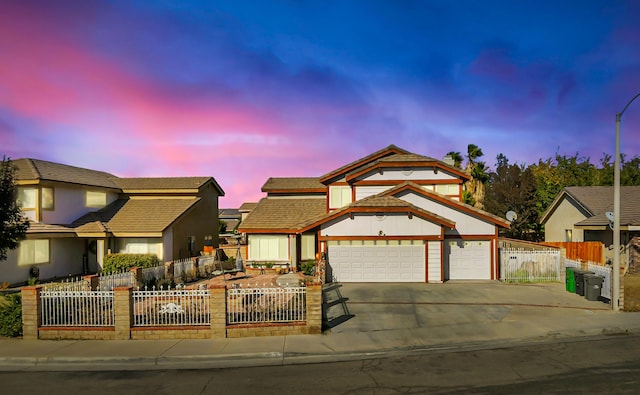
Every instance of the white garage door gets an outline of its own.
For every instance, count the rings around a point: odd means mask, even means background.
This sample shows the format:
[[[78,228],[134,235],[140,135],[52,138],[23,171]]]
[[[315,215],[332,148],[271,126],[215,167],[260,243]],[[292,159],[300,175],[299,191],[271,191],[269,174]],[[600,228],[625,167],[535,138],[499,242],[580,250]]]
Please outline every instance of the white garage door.
[[[425,282],[425,250],[424,243],[420,241],[405,241],[401,242],[393,241],[353,241],[349,242],[334,242],[328,244],[328,255],[331,274],[337,281],[344,282]]]
[[[449,261],[449,274],[448,279],[453,280],[468,280],[491,279],[491,257],[490,250],[491,242],[487,240],[483,241],[447,240],[445,243],[446,249],[445,253],[446,257]]]

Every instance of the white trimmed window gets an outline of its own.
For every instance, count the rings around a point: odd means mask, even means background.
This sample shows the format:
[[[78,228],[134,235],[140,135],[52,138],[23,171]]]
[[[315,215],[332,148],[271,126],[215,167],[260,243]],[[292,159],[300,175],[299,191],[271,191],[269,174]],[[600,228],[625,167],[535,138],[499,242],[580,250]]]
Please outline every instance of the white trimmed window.
[[[19,249],[18,265],[22,266],[38,264],[47,264],[50,260],[50,240],[46,239],[35,239],[33,240],[23,240],[20,242]]]
[[[435,191],[438,193],[445,195],[459,195],[459,188],[458,184],[439,184],[435,185]]]
[[[316,247],[315,239],[315,235],[311,234],[303,234],[301,237],[301,260],[306,260],[315,259]]]
[[[53,188],[48,187],[44,187],[40,189],[41,197],[41,208],[44,210],[53,210],[54,208],[54,192]]]
[[[35,210],[37,207],[37,189],[32,187],[19,187],[18,190],[17,203],[20,208],[24,210]]]
[[[86,204],[85,202],[86,207],[90,207],[99,208],[105,207],[107,203],[107,196],[105,192],[87,191],[86,194]]]
[[[348,186],[329,186],[329,199],[330,205],[329,209],[337,209],[346,206],[352,202],[352,197],[351,188]]]
[[[288,248],[288,235],[249,235],[249,259],[258,261],[271,260],[285,261],[289,259]]]

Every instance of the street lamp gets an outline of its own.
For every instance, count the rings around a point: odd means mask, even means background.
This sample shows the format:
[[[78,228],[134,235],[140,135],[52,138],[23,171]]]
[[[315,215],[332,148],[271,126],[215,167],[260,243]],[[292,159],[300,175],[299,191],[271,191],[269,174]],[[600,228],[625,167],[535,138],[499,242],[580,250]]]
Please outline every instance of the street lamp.
[[[613,245],[614,252],[613,267],[612,302],[614,311],[619,311],[620,285],[620,125],[622,116],[631,103],[640,96],[639,92],[628,102],[621,112],[616,114],[616,137],[615,148],[614,171],[614,212]]]

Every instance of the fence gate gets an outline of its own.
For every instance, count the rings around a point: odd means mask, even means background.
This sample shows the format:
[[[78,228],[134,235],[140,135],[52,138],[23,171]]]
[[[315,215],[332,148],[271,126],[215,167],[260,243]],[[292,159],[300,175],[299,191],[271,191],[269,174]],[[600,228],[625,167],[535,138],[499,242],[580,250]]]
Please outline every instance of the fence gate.
[[[559,250],[533,250],[511,249],[500,249],[501,280],[505,282],[527,283],[542,282],[562,282],[562,264]]]

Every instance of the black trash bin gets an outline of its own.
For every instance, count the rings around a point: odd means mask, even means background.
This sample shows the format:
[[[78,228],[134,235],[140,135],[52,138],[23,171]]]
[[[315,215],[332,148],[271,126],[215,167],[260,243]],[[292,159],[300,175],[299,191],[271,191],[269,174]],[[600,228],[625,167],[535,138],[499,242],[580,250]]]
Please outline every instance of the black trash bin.
[[[585,295],[584,290],[584,275],[587,274],[593,274],[595,273],[579,269],[575,269],[574,271],[575,281],[576,286],[575,289],[576,294],[583,296]]]
[[[584,295],[586,300],[593,301],[598,301],[601,294],[602,284],[603,286],[604,277],[599,275],[593,274],[584,274]]]

